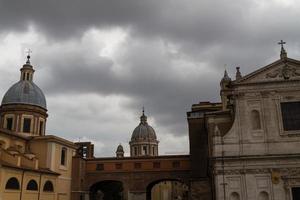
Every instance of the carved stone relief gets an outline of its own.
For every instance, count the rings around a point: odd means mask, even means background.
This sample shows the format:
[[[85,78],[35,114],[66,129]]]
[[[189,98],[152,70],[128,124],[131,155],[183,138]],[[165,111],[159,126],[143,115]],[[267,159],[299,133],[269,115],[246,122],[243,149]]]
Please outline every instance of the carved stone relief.
[[[274,78],[278,77],[286,79],[288,79],[292,77],[295,77],[300,76],[300,69],[298,69],[295,67],[290,66],[286,64],[280,69],[277,69],[273,71],[266,74],[266,78]]]

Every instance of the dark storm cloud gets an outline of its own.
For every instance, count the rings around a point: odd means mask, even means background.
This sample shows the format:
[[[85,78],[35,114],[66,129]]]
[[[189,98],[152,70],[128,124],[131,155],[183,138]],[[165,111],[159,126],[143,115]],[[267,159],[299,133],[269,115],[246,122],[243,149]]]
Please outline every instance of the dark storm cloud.
[[[246,16],[255,5],[252,1],[236,1],[220,0],[216,1],[172,0],[157,1],[141,0],[116,0],[104,1],[94,0],[82,1],[78,0],[46,1],[30,0],[26,1],[6,0],[2,0],[0,10],[0,25],[3,31],[8,30],[24,30],[30,25],[36,26],[38,31],[42,32],[55,40],[79,36],[91,27],[107,28],[116,26],[131,30],[133,35],[140,37],[160,38],[177,43],[189,54],[200,55],[201,59],[210,59],[210,57],[205,57],[202,51],[210,51],[210,48],[235,42],[236,40],[248,38],[252,36],[252,30],[248,30],[248,22]]]
[[[91,27],[107,28],[108,27],[120,27],[131,30],[131,34],[138,37],[159,38],[177,43],[182,51],[193,58],[209,61],[214,60],[214,64],[220,64],[216,61],[225,62],[227,58],[220,60],[219,56],[223,54],[228,55],[227,47],[234,54],[239,53],[235,58],[239,61],[243,61],[249,54],[255,56],[256,49],[261,47],[272,48],[278,39],[289,38],[293,41],[298,39],[299,28],[295,25],[299,23],[298,10],[289,7],[285,7],[278,3],[263,1],[241,0],[243,1],[227,0],[206,0],[202,1],[188,0],[183,1],[179,0],[167,0],[161,1],[153,0],[112,0],[108,1],[100,0],[90,0],[86,1],[76,0],[50,1],[26,0],[28,1],[2,0],[0,6],[0,21],[1,31],[14,30],[25,30],[30,23],[39,31],[47,35],[54,40],[70,38],[79,36]],[[211,55],[217,49],[221,49],[217,54]],[[237,51],[240,48],[245,51]]]
[[[226,64],[229,72],[233,75],[235,66],[241,66],[242,73],[247,73],[279,58],[279,46],[275,43],[282,38],[288,42],[288,54],[299,58],[300,43],[298,42],[300,29],[298,25],[300,21],[299,6],[286,3],[291,1],[269,0],[134,0],[49,0],[45,1],[35,0],[20,1],[16,0],[0,0],[0,35],[12,32],[26,32],[31,27],[46,39],[45,45],[36,50],[34,54],[34,61],[38,64],[37,71],[45,69],[44,79],[38,80],[47,95],[53,98],[57,95],[63,94],[66,98],[78,94],[96,94],[101,96],[120,95],[130,97],[132,101],[125,103],[126,108],[134,112],[144,105],[159,127],[167,128],[173,135],[183,135],[187,133],[185,114],[192,104],[202,100],[219,101],[219,82]],[[92,29],[103,30],[119,28],[125,31],[128,35],[125,42],[119,48],[117,58],[99,57],[97,48],[91,43],[81,43],[82,38],[86,32]],[[79,116],[82,111],[74,109],[74,116]],[[194,64],[195,68],[184,65]],[[67,130],[74,131],[70,128],[63,127]],[[91,135],[97,135],[95,130]]]
[[[104,1],[93,0],[83,1],[79,0],[45,1],[32,0],[24,1],[18,1],[14,0],[10,1],[2,0],[1,5],[0,24],[6,29],[20,30],[26,28],[28,24],[36,25],[40,31],[55,37],[71,37],[75,34],[82,33],[88,28],[92,26],[128,26],[137,23],[143,23],[150,19],[151,22],[151,16],[155,16],[156,12],[160,12],[162,8],[161,3],[157,3],[154,1],[140,1],[132,0],[120,1],[116,0]]]
[[[124,105],[133,110],[140,110],[142,106],[146,106],[146,111],[154,118],[158,126],[162,126],[169,129],[174,134],[186,134],[186,127],[185,112],[190,109],[191,104],[198,102],[199,98],[206,98],[215,100],[216,92],[221,74],[212,74],[208,77],[200,68],[194,73],[190,73],[184,77],[180,74],[189,69],[185,67],[177,72],[174,71],[174,67],[168,56],[158,47],[160,43],[143,41],[128,39],[124,46],[130,42],[131,46],[126,48],[124,53],[119,61],[122,65],[122,69],[115,70],[116,63],[108,58],[99,57],[93,49],[87,58],[83,53],[85,47],[78,46],[76,49],[71,49],[65,48],[64,53],[56,52],[48,54],[46,50],[34,56],[42,63],[48,63],[47,69],[50,69],[47,80],[41,80],[41,85],[47,94],[51,95],[60,94],[70,95],[89,93],[96,93],[102,95],[121,95],[128,96],[132,99],[131,103]],[[49,63],[44,61],[49,59]]]

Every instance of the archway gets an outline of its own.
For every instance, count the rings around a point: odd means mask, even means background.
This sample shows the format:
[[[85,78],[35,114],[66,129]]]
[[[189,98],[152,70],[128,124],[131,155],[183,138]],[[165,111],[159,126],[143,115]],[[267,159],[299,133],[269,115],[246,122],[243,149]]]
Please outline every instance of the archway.
[[[96,183],[90,187],[90,200],[123,200],[123,183],[119,181],[109,180],[105,180],[107,181],[101,181]]]
[[[160,179],[162,180],[158,180],[151,183],[147,186],[147,190],[146,199],[149,200],[154,200],[152,199],[159,200],[187,200],[188,198],[188,192],[189,190],[188,185],[186,185],[183,181],[175,179]]]

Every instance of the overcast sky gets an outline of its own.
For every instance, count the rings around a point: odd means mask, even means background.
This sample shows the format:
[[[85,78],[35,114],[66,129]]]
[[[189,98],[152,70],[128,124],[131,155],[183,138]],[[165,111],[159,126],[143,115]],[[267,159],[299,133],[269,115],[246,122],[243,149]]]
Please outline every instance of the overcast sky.
[[[96,156],[114,156],[117,144],[122,143],[128,155],[128,144],[133,130],[139,123],[142,108],[144,105],[149,124],[155,129],[160,142],[159,147],[160,154],[189,153],[188,132],[186,114],[194,103],[201,101],[219,102],[219,82],[223,75],[224,64],[234,80],[236,66],[240,66],[244,75],[271,62],[279,59],[280,47],[277,42],[282,39],[287,42],[286,49],[290,58],[300,59],[300,3],[295,0],[83,0],[0,0],[0,92],[2,96],[13,83],[19,80],[19,69],[24,64],[27,47],[33,51],[31,62],[36,71],[34,81],[44,92],[47,98],[48,112],[47,132],[74,141],[92,141],[95,145]]]

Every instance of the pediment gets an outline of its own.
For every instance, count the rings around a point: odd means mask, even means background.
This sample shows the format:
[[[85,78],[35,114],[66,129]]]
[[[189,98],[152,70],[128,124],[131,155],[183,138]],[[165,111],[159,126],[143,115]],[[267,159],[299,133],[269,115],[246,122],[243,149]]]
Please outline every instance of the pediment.
[[[237,80],[233,83],[240,84],[254,83],[267,82],[279,81],[296,80],[300,80],[300,61],[291,59],[289,58],[285,58],[287,59],[281,59],[274,62],[247,75],[238,80]]]

